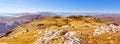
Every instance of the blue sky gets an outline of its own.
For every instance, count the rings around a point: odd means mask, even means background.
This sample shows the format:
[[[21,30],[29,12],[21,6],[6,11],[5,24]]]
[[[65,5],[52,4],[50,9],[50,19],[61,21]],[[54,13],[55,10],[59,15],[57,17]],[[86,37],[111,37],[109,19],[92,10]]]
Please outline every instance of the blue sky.
[[[0,12],[3,13],[15,13],[30,12],[39,12],[43,11],[52,12],[69,12],[84,13],[120,13],[120,0],[0,0]]]

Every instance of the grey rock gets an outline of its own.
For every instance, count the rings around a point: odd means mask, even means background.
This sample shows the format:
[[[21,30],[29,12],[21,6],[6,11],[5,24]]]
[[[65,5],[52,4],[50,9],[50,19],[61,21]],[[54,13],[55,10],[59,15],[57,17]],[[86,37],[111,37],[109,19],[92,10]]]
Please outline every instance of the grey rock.
[[[59,30],[47,30],[45,34],[42,36],[44,37],[42,37],[35,42],[33,43],[36,44],[47,44],[55,39],[57,39],[55,38],[61,35],[63,35],[68,31],[63,30],[57,31]]]
[[[83,39],[76,37],[76,34],[78,34],[78,32],[69,32],[67,33],[66,33],[60,44],[83,44]]]
[[[83,39],[76,37],[76,34],[79,34],[81,32],[70,32],[63,30],[46,30],[46,32],[43,36],[33,43],[34,44],[48,44],[53,41],[59,36],[65,35],[64,36],[60,43],[57,44],[83,44]]]
[[[112,24],[111,25],[107,25],[99,27],[94,31],[93,35],[96,36],[103,34],[103,33],[107,33],[112,34],[116,32],[120,32],[120,27]]]

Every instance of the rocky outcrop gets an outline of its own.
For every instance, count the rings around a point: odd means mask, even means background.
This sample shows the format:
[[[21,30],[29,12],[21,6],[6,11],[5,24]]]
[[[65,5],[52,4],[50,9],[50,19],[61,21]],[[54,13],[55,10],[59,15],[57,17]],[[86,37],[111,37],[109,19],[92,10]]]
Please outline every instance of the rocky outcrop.
[[[112,24],[111,25],[107,25],[99,27],[94,31],[93,35],[98,36],[96,35],[100,35],[104,33],[108,33],[111,34],[116,32],[120,32],[120,27]]]
[[[59,30],[47,30],[45,34],[42,36],[44,37],[42,37],[33,43],[34,44],[49,44],[49,42],[53,41],[59,36],[64,35],[64,36],[60,43],[57,44],[83,44],[83,40],[80,38],[76,37],[76,34],[78,34],[78,32],[70,32],[63,30],[57,31]]]
[[[73,28],[73,26],[65,25],[60,28]]]
[[[47,44],[55,39],[57,36],[63,35],[68,31],[63,30],[59,31],[55,30],[47,30],[45,34],[42,36],[44,37],[42,37],[35,42],[34,44]]]
[[[77,37],[76,36],[77,32],[70,32],[66,33],[60,44],[83,44],[83,40]]]

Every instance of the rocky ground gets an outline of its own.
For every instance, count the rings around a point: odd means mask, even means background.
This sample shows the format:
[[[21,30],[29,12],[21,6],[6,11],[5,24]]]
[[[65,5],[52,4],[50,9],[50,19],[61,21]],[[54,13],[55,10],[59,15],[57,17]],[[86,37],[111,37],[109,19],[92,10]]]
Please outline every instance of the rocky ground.
[[[92,17],[80,16],[71,16],[65,17],[55,16],[53,17],[49,17],[42,19],[36,20],[30,23],[23,25],[21,25],[12,30],[4,37],[0,38],[0,43],[16,44],[120,44],[119,39],[120,41],[119,35],[120,37],[120,32],[119,32],[120,30],[119,25],[111,24],[106,24],[103,22],[97,19]]]

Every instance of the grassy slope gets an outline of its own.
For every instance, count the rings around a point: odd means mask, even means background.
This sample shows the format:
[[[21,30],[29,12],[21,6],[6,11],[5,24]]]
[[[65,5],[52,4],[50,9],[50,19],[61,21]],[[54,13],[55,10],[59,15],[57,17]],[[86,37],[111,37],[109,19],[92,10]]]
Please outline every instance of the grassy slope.
[[[9,42],[13,44],[31,44],[44,34],[44,33],[46,29],[47,28],[55,30],[64,30],[73,31],[77,31],[86,32],[92,34],[96,27],[98,27],[103,25],[105,24],[100,21],[96,19],[92,18],[88,18],[83,16],[78,16],[80,17],[76,16],[78,17],[73,16],[75,17],[60,18],[62,17],[53,17],[41,19],[35,21],[28,24],[19,26],[17,27],[13,30],[12,29],[12,33],[11,33],[6,37],[0,38],[0,42],[8,42],[9,44]],[[109,35],[103,35],[99,37],[89,36],[91,37],[89,37],[85,35],[78,35],[78,37],[80,37],[84,39],[86,43],[92,43],[90,44],[94,43],[98,43],[99,44],[101,42],[102,43],[107,42],[105,41],[110,40],[105,38],[111,36]],[[55,44],[59,42],[60,42],[60,41],[62,37],[61,35],[59,38],[58,36],[58,39],[50,43],[51,44]],[[72,28],[60,28],[65,25],[70,25],[74,27]],[[44,26],[35,26],[39,24],[44,24]],[[89,26],[89,28],[83,28],[83,26]],[[29,30],[29,32],[25,33],[24,32],[25,30]],[[115,40],[111,40],[109,41],[113,43],[114,41]],[[14,38],[14,36],[17,36],[17,38]],[[102,41],[99,42],[100,39]]]

